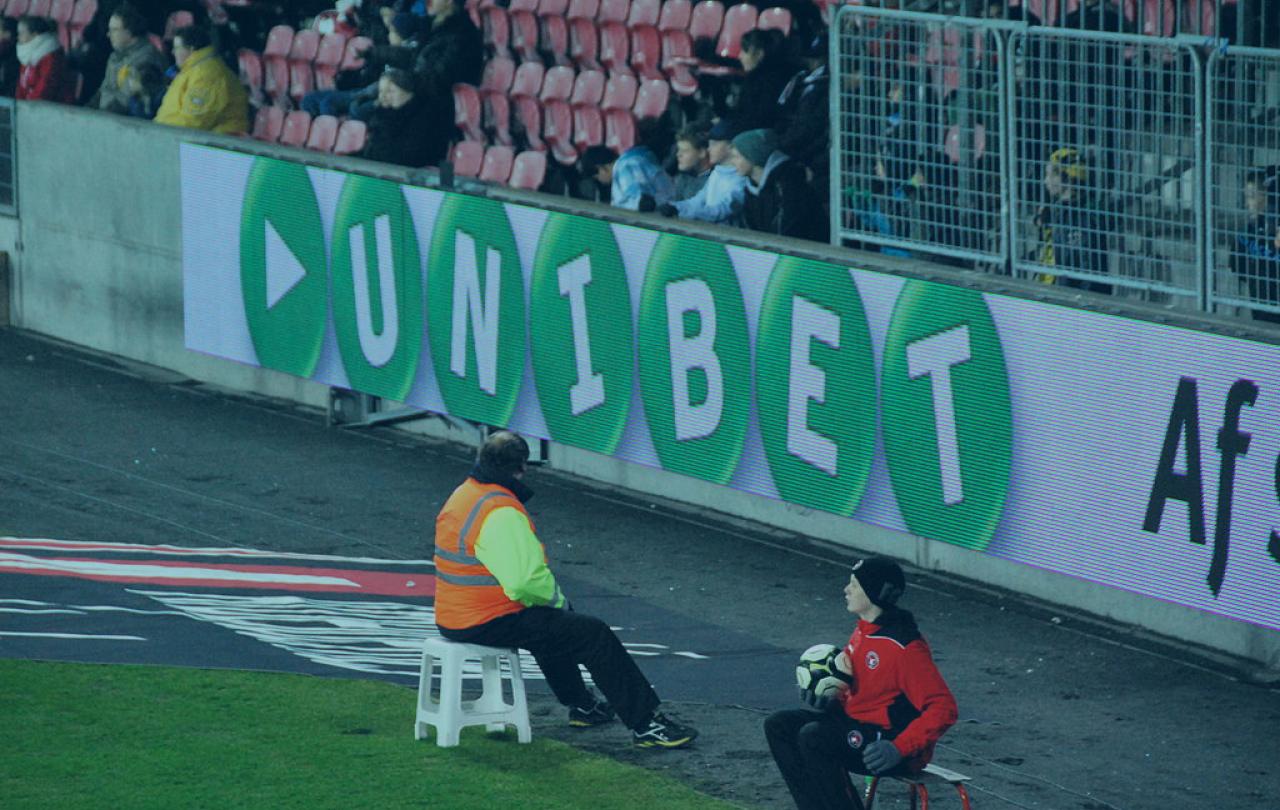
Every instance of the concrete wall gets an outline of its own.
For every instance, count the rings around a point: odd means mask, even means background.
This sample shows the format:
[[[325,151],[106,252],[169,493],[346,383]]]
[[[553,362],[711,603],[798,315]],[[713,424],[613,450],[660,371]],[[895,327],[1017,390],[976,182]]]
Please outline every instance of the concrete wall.
[[[13,323],[19,327],[222,386],[317,405],[327,402],[324,387],[281,374],[192,353],[183,348],[182,249],[178,144],[185,139],[368,170],[405,182],[409,173],[356,161],[332,161],[317,155],[263,147],[241,139],[218,138],[61,106],[23,103],[18,112],[19,221],[0,217],[0,248],[13,259]],[[693,505],[778,529],[777,541],[784,545],[800,535],[904,559],[923,569],[946,572],[1255,661],[1262,665],[1280,668],[1280,633],[924,539],[571,448],[556,446],[549,452],[553,467],[597,481]],[[962,272],[964,282],[996,292],[1015,292],[1053,301],[1063,294],[1042,286],[1019,288],[1007,279]],[[861,255],[860,265],[919,277],[957,279],[954,271]],[[474,437],[439,420],[427,420],[405,428],[457,441]],[[1181,317],[1121,301],[1101,305],[1109,311],[1172,322]],[[1183,322],[1192,328],[1253,337],[1246,326],[1205,320]],[[493,196],[518,200],[505,191],[492,191]],[[544,198],[538,202],[558,207],[562,202]],[[802,251],[822,255],[812,244]]]

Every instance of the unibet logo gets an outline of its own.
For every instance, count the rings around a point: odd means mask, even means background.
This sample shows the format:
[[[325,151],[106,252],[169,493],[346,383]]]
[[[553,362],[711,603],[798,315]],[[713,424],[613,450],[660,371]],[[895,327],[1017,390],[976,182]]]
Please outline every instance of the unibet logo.
[[[668,234],[658,240],[648,262],[639,310],[638,351],[641,392],[652,442],[663,468],[719,483],[729,482],[743,449],[750,406],[750,365],[745,310],[737,277],[722,244]]]
[[[877,394],[872,346],[861,299],[848,269],[814,261],[787,257],[780,260],[771,275],[762,306],[758,330],[756,364],[757,408],[765,453],[778,492],[785,500],[843,515],[852,514],[866,489],[875,447]]]
[[[395,400],[404,400],[412,386],[420,353],[423,318],[421,267],[413,223],[398,184],[383,180],[353,175],[346,178],[337,206],[332,253],[334,322],[344,367],[353,389]]]
[[[490,425],[507,425],[515,406],[524,372],[526,318],[523,275],[510,224],[503,204],[490,200],[450,194],[442,206],[434,228],[429,265],[428,321],[430,342],[437,380],[448,412]]]
[[[324,230],[315,193],[304,166],[259,158],[254,163],[247,182],[241,215],[240,238],[241,283],[247,324],[260,365],[307,378],[314,372],[321,351],[326,320],[327,268],[324,246]]]
[[[1012,455],[1012,418],[1006,366],[998,334],[982,295],[966,289],[910,280],[897,300],[886,340],[882,379],[882,402],[886,455],[895,493],[906,524],[913,533],[975,549],[986,549],[997,528],[1007,495]]]
[[[552,439],[603,454],[613,453],[621,439],[628,415],[633,383],[633,357],[631,300],[624,266],[609,224],[552,212],[542,230],[533,267],[529,323],[534,377],[542,410]]]

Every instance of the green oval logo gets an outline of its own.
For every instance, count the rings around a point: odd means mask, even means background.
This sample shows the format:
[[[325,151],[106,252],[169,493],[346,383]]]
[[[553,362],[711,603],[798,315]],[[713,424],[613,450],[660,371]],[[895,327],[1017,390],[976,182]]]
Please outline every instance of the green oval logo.
[[[334,321],[343,363],[352,389],[395,400],[404,400],[412,384],[419,356],[423,322],[421,266],[413,223],[399,185],[388,181],[353,175],[346,178],[337,206],[332,244]]]
[[[982,294],[961,288],[920,281],[909,281],[898,298],[887,335],[882,373],[883,426],[888,466],[901,512],[909,529],[915,534],[979,550],[988,547],[1002,515],[1010,476],[1012,453],[1012,420],[1007,369],[998,334]]]
[[[314,189],[304,166],[259,157],[251,168],[242,205],[240,236],[240,263],[242,292],[246,319],[260,365],[305,378],[313,374],[321,352],[327,317],[327,263],[324,246],[324,230]]]
[[[787,501],[847,516],[856,509],[866,489],[875,447],[877,393],[872,345],[860,296],[848,269],[815,261],[784,256],[775,267],[764,296],[757,335],[756,373],[757,405],[764,450],[778,493]]]
[[[633,379],[633,355],[631,301],[624,266],[611,229],[607,223],[552,212],[541,233],[533,269],[530,308],[531,350],[539,401],[552,439],[603,454],[613,454],[622,436],[631,399]]]
[[[667,234],[658,239],[648,263],[639,310],[638,353],[641,392],[652,442],[663,468],[719,483],[729,482],[743,449],[751,397],[749,343],[743,299],[734,270],[723,245]]]
[[[450,194],[443,204],[434,227],[428,272],[428,331],[436,377],[449,413],[491,425],[506,425],[514,409],[524,373],[525,337],[525,309],[523,275],[513,235],[503,204],[490,200]]]

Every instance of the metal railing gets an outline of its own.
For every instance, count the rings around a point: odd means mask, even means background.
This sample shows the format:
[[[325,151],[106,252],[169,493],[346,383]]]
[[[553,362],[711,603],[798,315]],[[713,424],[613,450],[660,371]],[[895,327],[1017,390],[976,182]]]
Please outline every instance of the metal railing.
[[[834,243],[900,253],[1140,300],[1187,312],[1202,311],[1280,322],[1280,50],[1231,46],[1226,40],[1056,28],[993,18],[959,17],[844,5],[832,24],[833,91],[832,230]]]
[[[1280,323],[1280,52],[1250,48],[1215,49],[1207,61],[1207,81],[1209,93],[1206,155],[1208,163],[1206,203],[1208,212],[1205,265],[1209,270],[1210,305],[1216,312]]]
[[[18,203],[17,196],[16,153],[15,145],[16,141],[15,120],[16,104],[12,98],[0,98],[0,215],[16,216]]]
[[[1011,34],[1010,51],[1020,56],[1018,78],[1011,85],[1013,183],[1012,266],[1016,273],[1083,288],[1197,309],[1203,301],[1203,276],[1197,260],[1203,239],[1201,194],[1203,73],[1194,47],[1183,39],[1035,27]]]

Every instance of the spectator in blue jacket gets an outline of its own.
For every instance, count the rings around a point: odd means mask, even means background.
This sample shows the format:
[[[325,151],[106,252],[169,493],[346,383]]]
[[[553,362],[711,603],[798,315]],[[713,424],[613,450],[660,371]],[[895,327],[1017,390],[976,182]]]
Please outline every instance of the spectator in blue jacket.
[[[600,184],[610,187],[610,202],[613,207],[650,213],[670,201],[674,193],[674,185],[671,179],[663,170],[661,164],[652,149],[642,143],[638,143],[618,156],[605,146],[588,147],[580,160],[580,170],[584,176],[593,177]]]
[[[708,154],[713,167],[703,187],[691,199],[672,202],[658,208],[659,213],[666,216],[718,224],[742,225],[741,212],[748,182],[748,178],[738,172],[730,160],[732,151],[732,140],[737,133],[729,120],[722,119],[713,126],[708,135]]]
[[[1251,299],[1257,302],[1274,306],[1280,304],[1280,165],[1254,169],[1245,180],[1244,199],[1248,220],[1245,229],[1237,234],[1231,257],[1232,271],[1245,282]],[[1252,314],[1253,320],[1280,323],[1280,314],[1265,310],[1253,309]]]

